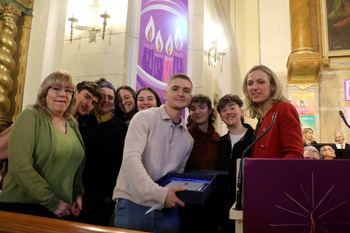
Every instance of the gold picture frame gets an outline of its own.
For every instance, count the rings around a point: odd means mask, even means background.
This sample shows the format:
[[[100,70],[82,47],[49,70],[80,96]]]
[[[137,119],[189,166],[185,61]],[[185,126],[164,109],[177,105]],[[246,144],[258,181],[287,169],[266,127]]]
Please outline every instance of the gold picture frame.
[[[322,31],[323,49],[324,55],[329,56],[350,56],[350,0],[321,0],[321,5]]]

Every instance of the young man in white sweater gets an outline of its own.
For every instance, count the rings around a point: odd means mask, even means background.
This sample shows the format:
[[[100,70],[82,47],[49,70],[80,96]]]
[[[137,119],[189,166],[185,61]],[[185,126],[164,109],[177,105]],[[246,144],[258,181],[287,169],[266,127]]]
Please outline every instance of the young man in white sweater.
[[[192,97],[191,92],[193,87],[190,78],[184,74],[175,74],[168,80],[167,89],[163,92],[166,99],[166,104],[158,108],[153,108],[139,112],[131,120],[125,142],[122,165],[117,179],[117,183],[114,190],[113,199],[117,201],[114,222],[114,227],[136,230],[154,232],[179,232],[180,226],[180,221],[177,212],[177,205],[184,206],[184,203],[176,197],[176,192],[185,190],[185,187],[161,187],[155,182],[160,178],[170,172],[183,172],[188,158],[191,152],[193,145],[193,139],[184,126],[181,121],[183,112],[190,102]],[[144,214],[150,207],[161,204],[160,208],[147,214]]]

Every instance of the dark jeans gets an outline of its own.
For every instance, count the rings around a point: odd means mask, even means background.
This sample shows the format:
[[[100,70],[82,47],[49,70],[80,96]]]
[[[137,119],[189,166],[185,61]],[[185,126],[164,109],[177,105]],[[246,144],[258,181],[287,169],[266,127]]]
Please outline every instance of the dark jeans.
[[[180,232],[180,221],[177,208],[173,208],[153,211],[145,215],[145,213],[150,207],[139,205],[128,200],[124,199],[118,199],[116,206],[115,212],[114,223],[114,227],[135,230],[151,232],[158,233],[156,232],[165,233],[176,233]]]

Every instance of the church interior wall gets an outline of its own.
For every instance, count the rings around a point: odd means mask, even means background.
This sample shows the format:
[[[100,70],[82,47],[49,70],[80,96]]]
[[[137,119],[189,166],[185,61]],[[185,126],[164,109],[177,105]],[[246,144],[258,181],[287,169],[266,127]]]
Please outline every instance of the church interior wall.
[[[251,66],[258,64],[265,64],[275,71],[284,85],[286,96],[290,96],[288,84],[288,77],[286,65],[288,61],[288,56],[291,51],[291,42],[289,4],[289,0],[282,0],[277,3],[271,0],[263,0],[199,1],[189,0],[188,74],[192,77],[195,85],[193,94],[202,93],[209,95],[213,100],[229,93],[237,94],[242,96],[241,88],[244,75]],[[137,22],[140,9],[139,1],[124,1],[129,3],[124,5],[123,12],[128,12],[118,18],[118,22],[109,21],[105,41],[98,37],[96,42],[88,42],[88,36],[83,34],[75,34],[71,44],[64,26],[67,22],[66,10],[68,6],[68,0],[59,1],[49,0],[47,1],[34,1],[32,28],[28,50],[28,59],[23,99],[23,107],[35,102],[35,95],[43,78],[54,70],[63,69],[72,73],[76,83],[84,79],[93,80],[98,76],[104,76],[116,86],[125,85],[135,86],[136,69],[139,29]],[[318,97],[319,101],[318,117],[319,125],[314,135],[321,142],[333,142],[333,135],[335,131],[342,130],[350,138],[347,128],[337,113],[349,106],[349,102],[344,100],[344,81],[349,75],[349,62],[335,62],[338,58],[330,58],[331,68],[322,65],[320,72]],[[230,40],[224,59],[222,72],[219,65],[214,67],[208,65],[207,55],[208,45],[206,33],[208,22],[222,24],[218,10],[219,5],[227,6],[233,32],[233,36]],[[255,121],[247,118],[247,122],[255,126]],[[222,134],[226,132],[226,128],[218,130]],[[315,91],[307,88],[304,92]]]

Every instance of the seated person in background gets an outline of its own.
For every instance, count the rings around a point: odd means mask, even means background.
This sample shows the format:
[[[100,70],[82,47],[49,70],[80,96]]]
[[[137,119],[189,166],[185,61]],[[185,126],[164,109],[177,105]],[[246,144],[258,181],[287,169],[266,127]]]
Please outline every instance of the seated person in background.
[[[115,93],[116,99],[116,112],[119,117],[120,118],[128,125],[133,117],[137,111],[136,102],[136,93],[134,89],[128,86],[120,86],[116,91],[116,95]]]
[[[39,88],[36,103],[23,111],[13,125],[9,138],[9,171],[0,196],[0,210],[22,213],[53,218],[62,218],[79,215],[82,208],[82,199],[84,191],[82,180],[82,175],[85,153],[82,139],[76,121],[73,117],[75,111],[76,101],[75,87],[70,74],[62,71],[56,71],[47,76]]]
[[[321,146],[320,151],[321,157],[326,160],[328,160],[335,159],[336,157],[335,151],[331,146],[327,145],[326,145],[322,147]]]
[[[319,151],[313,146],[305,146],[304,149],[304,158],[307,159],[321,159]]]
[[[136,95],[137,107],[137,111],[139,111],[147,109],[154,107],[158,107],[162,104],[159,96],[157,92],[153,89],[149,87],[143,87],[138,91]]]
[[[313,135],[313,130],[310,128],[305,128],[302,133],[303,133],[303,138],[304,146],[312,145],[316,145],[318,143],[314,140]]]
[[[341,132],[335,132],[334,134],[335,138],[335,142],[337,142],[331,147],[335,150],[336,149],[350,149],[350,145],[346,143],[345,144],[344,134]]]
[[[104,98],[100,100],[94,110],[88,114],[79,118],[79,128],[84,141],[86,152],[86,161],[83,176],[83,183],[85,188],[84,207],[80,217],[82,222],[98,225],[108,226],[115,204],[112,198],[113,191],[122,161],[124,142],[127,130],[127,125],[120,119],[116,115],[113,110],[115,101],[115,89],[111,83],[102,78],[95,82],[100,87]]]

